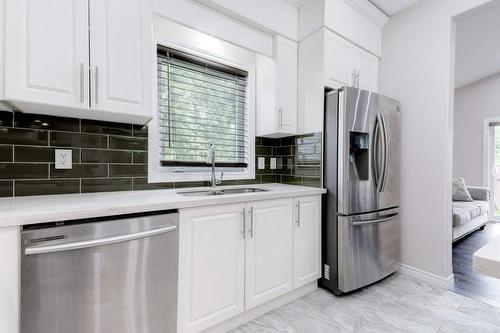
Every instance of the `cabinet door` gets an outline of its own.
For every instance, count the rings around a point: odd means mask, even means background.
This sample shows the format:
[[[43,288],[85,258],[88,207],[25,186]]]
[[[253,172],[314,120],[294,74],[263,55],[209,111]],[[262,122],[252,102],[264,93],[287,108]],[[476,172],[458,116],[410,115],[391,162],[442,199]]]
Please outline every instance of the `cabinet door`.
[[[293,235],[294,283],[294,288],[297,288],[320,278],[321,274],[321,196],[308,196],[294,199],[295,209],[295,223]]]
[[[378,57],[375,56],[363,50],[359,50],[356,54],[356,59],[358,72],[358,76],[357,81],[359,89],[368,90],[368,91],[377,92],[378,84]]]
[[[137,114],[146,114],[151,113],[153,70],[152,62],[153,56],[152,29],[151,25],[152,7],[151,0],[90,0],[90,43],[91,91],[92,107],[102,111]]]
[[[277,34],[275,47],[276,59],[276,90],[277,94],[276,99],[277,115],[276,119],[278,132],[288,134],[297,134],[297,76],[298,64],[297,43],[278,35]]]
[[[6,0],[5,14],[5,99],[30,103],[38,103],[76,108],[87,107],[88,101],[86,96],[88,84],[86,72],[88,71],[88,9],[87,0]]]
[[[354,45],[348,41],[328,30],[325,31],[325,39],[325,85],[331,88],[339,88],[342,86],[353,86],[355,65],[354,60]]]
[[[244,256],[245,246],[243,221],[244,217],[244,204],[238,204],[181,210],[180,215],[179,288],[179,327],[178,332],[199,332],[222,321],[241,313],[244,309]]]
[[[258,54],[256,56],[256,115],[256,136],[263,136],[276,133],[277,129],[276,92],[276,67],[274,59]]]
[[[247,233],[245,259],[245,306],[247,310],[281,295],[292,289],[292,241],[293,213],[292,199],[257,202],[247,205]]]

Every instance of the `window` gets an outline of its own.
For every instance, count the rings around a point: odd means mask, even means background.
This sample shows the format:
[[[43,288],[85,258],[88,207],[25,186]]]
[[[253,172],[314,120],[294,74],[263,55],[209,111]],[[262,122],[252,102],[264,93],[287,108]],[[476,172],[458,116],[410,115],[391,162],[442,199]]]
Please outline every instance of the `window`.
[[[242,172],[248,168],[250,155],[249,115],[247,101],[248,72],[174,50],[158,47],[158,117],[157,122],[158,140],[160,147],[158,156],[161,168],[174,172],[207,172],[207,148],[212,143],[215,147],[217,168],[226,172]]]

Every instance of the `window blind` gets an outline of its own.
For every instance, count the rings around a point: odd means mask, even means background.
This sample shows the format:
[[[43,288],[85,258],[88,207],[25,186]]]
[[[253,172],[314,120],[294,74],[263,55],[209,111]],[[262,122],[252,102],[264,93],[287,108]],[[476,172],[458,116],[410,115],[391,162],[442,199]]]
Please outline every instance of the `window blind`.
[[[210,143],[214,144],[216,155],[216,165],[220,167],[230,167],[243,168],[247,167],[249,154],[248,115],[246,102],[247,86],[247,73],[243,71],[169,49],[158,48],[158,96],[160,152],[160,162],[162,166],[207,167],[207,150]]]

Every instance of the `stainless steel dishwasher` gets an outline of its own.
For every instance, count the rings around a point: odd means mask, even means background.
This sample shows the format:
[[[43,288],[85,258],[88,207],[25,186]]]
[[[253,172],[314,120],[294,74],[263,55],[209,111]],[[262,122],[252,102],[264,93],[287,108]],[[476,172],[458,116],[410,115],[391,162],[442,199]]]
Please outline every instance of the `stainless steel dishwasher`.
[[[122,332],[137,333],[176,332],[178,263],[178,213],[174,211],[44,224],[23,229],[21,233],[22,250],[21,269],[21,333],[109,333]]]

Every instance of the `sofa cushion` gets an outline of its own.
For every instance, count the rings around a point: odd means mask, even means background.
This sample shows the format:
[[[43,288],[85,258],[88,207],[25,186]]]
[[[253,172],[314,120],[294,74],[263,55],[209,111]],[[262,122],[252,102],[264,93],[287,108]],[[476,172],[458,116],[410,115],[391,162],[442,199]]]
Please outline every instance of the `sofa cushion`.
[[[465,201],[469,202],[473,201],[473,200],[466,186],[465,182],[463,178],[456,178],[452,180],[452,200],[455,201]]]
[[[476,201],[478,200],[470,202],[456,201],[453,202],[452,210],[453,208],[453,226],[459,226],[463,225],[468,222],[477,217],[488,213],[489,205],[488,201]]]

